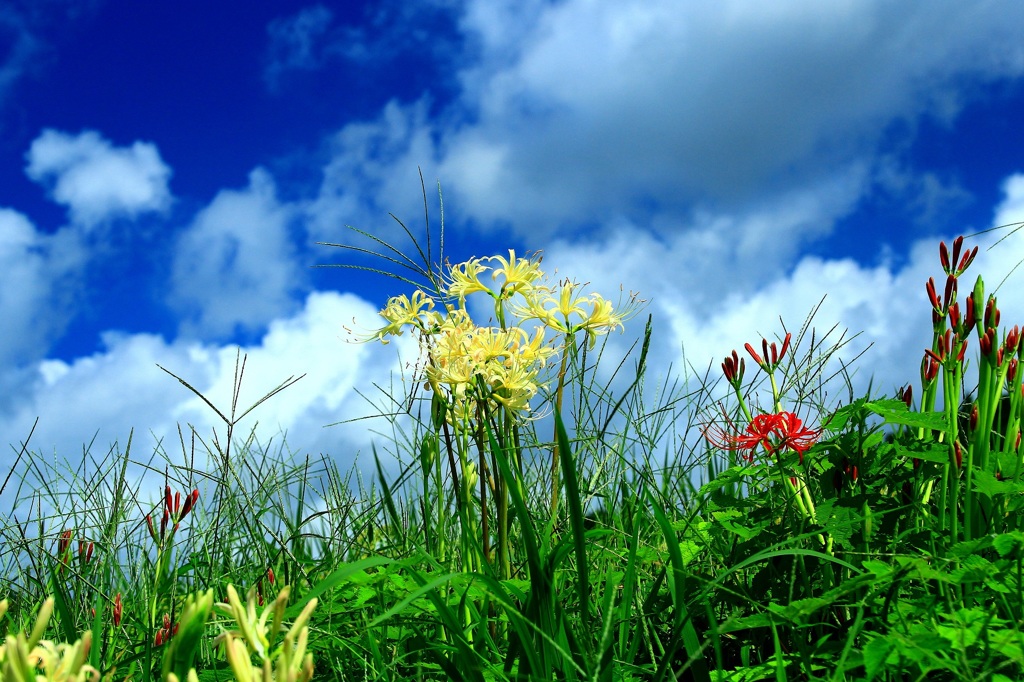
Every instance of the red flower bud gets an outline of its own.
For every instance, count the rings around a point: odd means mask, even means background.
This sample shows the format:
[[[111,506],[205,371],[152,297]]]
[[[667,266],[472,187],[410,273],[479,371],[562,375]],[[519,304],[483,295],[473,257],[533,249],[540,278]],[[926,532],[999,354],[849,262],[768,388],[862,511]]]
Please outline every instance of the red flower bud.
[[[964,254],[963,258],[960,261],[955,272],[958,276],[964,272],[974,260],[978,252],[978,246],[975,246],[972,250]]]
[[[275,582],[275,575],[272,567],[268,567],[267,572],[267,577],[268,581],[272,586]]]
[[[936,355],[930,349],[926,349],[925,356],[922,361],[921,370],[922,383],[926,386],[930,385],[936,378],[939,371],[940,361]]]
[[[945,311],[952,303],[955,298],[957,291],[957,279],[952,275],[948,275],[944,291],[943,308]]]
[[[764,368],[764,363],[751,344],[745,344],[745,348],[752,358],[756,364]]]
[[[907,384],[906,386],[899,389],[897,393],[897,398],[902,401],[907,405],[908,409],[912,407],[912,399],[913,389],[911,384]]]
[[[119,626],[121,624],[123,611],[122,596],[120,592],[115,597],[114,601],[113,616],[113,623],[115,627]]]
[[[789,346],[792,334],[788,332],[780,350],[774,342],[769,345],[767,339],[762,339],[762,351],[763,357],[757,353],[751,344],[746,344],[745,348],[752,358],[761,368],[767,372],[772,372],[778,365],[783,358]]]
[[[1000,312],[996,304],[996,300],[995,296],[990,296],[987,302],[985,311],[984,320],[986,329],[989,328],[998,327],[1000,318]]]
[[[777,365],[780,360],[784,357],[789,347],[792,335],[791,333],[787,333],[783,341],[783,344],[777,358],[774,352],[775,346],[774,342],[772,345],[773,355],[773,365]]]
[[[965,339],[960,346],[960,348],[957,354],[957,362],[963,363],[969,339]]]
[[[983,357],[991,357],[993,349],[995,345],[995,337],[996,329],[990,326],[980,338],[979,341],[981,353]]]
[[[63,562],[65,560],[70,548],[72,536],[72,530],[66,528],[60,535],[58,541],[58,559]]]
[[[951,269],[949,254],[947,247],[944,241],[940,241],[939,248],[941,266],[945,272],[950,273]],[[954,261],[955,261],[959,250],[958,248],[959,244],[955,239],[954,242]]]
[[[173,503],[172,492],[169,484],[165,489],[165,513],[169,515],[173,512]]]
[[[94,543],[90,542],[86,543],[84,540],[80,540],[78,549],[79,561],[84,564],[88,564],[91,560],[94,549]]]
[[[954,451],[957,469],[962,469],[962,450],[959,441],[954,441]]]
[[[1007,334],[1005,344],[1004,342],[1004,347],[1007,354],[1012,354],[1016,351],[1020,337],[1020,329],[1018,325],[1015,325]]]
[[[976,324],[975,307],[975,303],[973,293],[967,297],[965,301],[964,328],[962,331],[962,335],[966,337],[974,328]]]
[[[199,495],[198,489],[194,489],[190,495],[185,500],[184,506],[182,510],[180,518],[184,518],[194,507],[197,502]]]
[[[930,277],[926,285],[926,290],[930,302],[933,308],[937,312],[942,312],[942,305],[939,299],[936,291],[934,279]]]

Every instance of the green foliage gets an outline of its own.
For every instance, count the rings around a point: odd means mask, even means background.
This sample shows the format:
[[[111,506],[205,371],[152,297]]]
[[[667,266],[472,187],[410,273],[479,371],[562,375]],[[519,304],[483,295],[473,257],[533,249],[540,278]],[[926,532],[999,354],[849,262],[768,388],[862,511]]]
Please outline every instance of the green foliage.
[[[723,364],[726,386],[706,381],[700,392],[685,394],[671,379],[652,383],[647,361],[652,325],[624,358],[611,358],[606,339],[561,337],[548,384],[538,370],[532,404],[510,401],[509,386],[471,380],[415,395],[384,395],[392,435],[374,443],[371,478],[268,446],[235,432],[240,418],[297,380],[290,378],[246,409],[237,409],[245,362],[240,356],[230,409],[213,408],[225,430],[210,442],[182,433],[180,458],[158,449],[143,466],[166,476],[159,490],[143,489],[129,473],[139,464],[129,444],[68,473],[45,469],[39,456],[27,459],[12,513],[0,522],[0,590],[11,606],[3,619],[9,632],[91,643],[85,668],[112,679],[248,679],[265,668],[277,679],[415,680],[1011,680],[1024,678],[1024,537],[1024,474],[1020,450],[1021,381],[1019,331],[999,332],[997,310],[979,278],[969,303],[934,295],[934,331],[916,407],[909,386],[891,398],[869,395],[842,404],[824,405],[826,362],[847,340],[828,346],[805,325],[776,344],[746,347],[756,370],[744,378],[744,362],[735,351]],[[386,263],[409,266],[412,275],[394,279],[439,294],[452,284],[436,266],[429,242],[419,266],[384,241],[371,237]],[[963,343],[978,333],[977,389],[965,396]],[[518,324],[502,290],[491,292],[504,328]],[[458,269],[460,291],[482,292],[471,276],[483,265]],[[957,244],[946,277],[959,277],[970,263]],[[413,302],[384,310],[395,324]],[[425,329],[426,364],[434,362],[430,329]],[[14,515],[31,508],[31,522]],[[34,620],[41,603],[48,619]],[[539,257],[518,265],[536,269]]]

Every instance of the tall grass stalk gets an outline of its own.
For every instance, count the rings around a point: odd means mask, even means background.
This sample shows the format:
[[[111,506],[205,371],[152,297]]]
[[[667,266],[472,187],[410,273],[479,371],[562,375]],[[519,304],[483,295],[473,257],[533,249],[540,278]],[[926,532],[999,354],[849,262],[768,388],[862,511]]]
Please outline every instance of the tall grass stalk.
[[[0,607],[8,634],[4,673],[17,680],[33,671],[14,666],[54,641],[68,640],[80,674],[119,679],[250,679],[258,668],[276,679],[441,680],[1012,680],[1024,677],[1024,545],[1019,330],[1000,327],[998,307],[979,277],[969,299],[958,300],[958,280],[974,256],[959,241],[939,252],[947,284],[928,287],[933,327],[922,366],[919,403],[907,384],[894,396],[854,395],[839,355],[852,338],[813,329],[813,311],[798,330],[724,354],[723,375],[684,365],[685,383],[649,365],[653,320],[625,355],[614,356],[607,334],[627,325],[640,304],[635,297],[614,304],[572,282],[544,280],[538,256],[504,255],[452,265],[443,259],[444,239],[412,247],[420,263],[380,237],[357,231],[371,245],[348,247],[363,269],[388,273],[407,290],[382,309],[382,328],[363,337],[378,342],[406,330],[418,336],[422,355],[410,392],[384,391],[379,398],[390,435],[379,435],[359,466],[347,471],[328,457],[310,457],[239,431],[239,421],[254,409],[270,409],[279,390],[302,390],[293,376],[243,410],[245,358],[239,355],[230,403],[222,408],[168,369],[184,390],[199,396],[220,420],[214,435],[182,430],[174,457],[160,445],[143,457],[136,438],[74,466],[52,465],[26,442],[8,478],[14,506],[0,521]],[[490,296],[489,319],[474,319],[464,298]],[[976,380],[967,360],[977,350]]]

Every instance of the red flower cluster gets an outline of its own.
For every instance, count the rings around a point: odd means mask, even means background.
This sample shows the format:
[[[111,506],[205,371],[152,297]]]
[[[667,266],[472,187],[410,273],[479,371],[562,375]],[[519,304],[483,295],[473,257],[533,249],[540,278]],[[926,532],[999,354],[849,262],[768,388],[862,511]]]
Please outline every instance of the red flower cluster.
[[[198,501],[199,493],[198,488],[185,496],[183,505],[180,491],[172,495],[170,486],[166,486],[165,491],[164,510],[160,525],[159,534],[157,534],[151,515],[146,515],[146,521],[149,532],[154,541],[160,544],[168,538],[167,528],[170,523],[171,527],[170,535],[174,534],[178,529],[180,521],[192,510]]]
[[[170,616],[164,613],[162,627],[156,631],[154,642],[154,646],[158,647],[162,646],[170,640],[173,636],[177,634],[179,627],[178,623],[172,623]]]
[[[743,456],[751,463],[754,458],[753,451],[759,446],[763,446],[770,456],[789,448],[798,453],[802,464],[804,454],[816,441],[820,431],[805,427],[802,421],[792,412],[781,412],[777,414],[763,413],[753,418],[743,434],[731,435],[720,429],[713,434],[706,430],[704,436],[713,446],[730,451],[746,451]]]

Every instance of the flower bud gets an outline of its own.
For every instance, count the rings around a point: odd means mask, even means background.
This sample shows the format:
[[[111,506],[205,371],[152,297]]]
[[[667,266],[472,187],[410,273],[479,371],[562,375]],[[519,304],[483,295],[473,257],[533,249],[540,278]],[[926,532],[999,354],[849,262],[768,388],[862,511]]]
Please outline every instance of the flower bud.
[[[972,250],[964,254],[964,255],[956,269],[955,274],[958,276],[964,272],[968,268],[975,258],[978,252],[978,246],[975,246]]]
[[[189,670],[193,668],[195,655],[205,637],[206,624],[213,606],[213,590],[187,596],[179,619],[169,631],[170,645],[163,658],[163,673],[165,677],[172,672],[182,679],[186,677]],[[165,617],[165,624],[169,622],[169,617]]]
[[[943,306],[943,310],[948,310],[949,307],[953,302],[956,296],[957,290],[957,279],[952,275],[948,275],[946,283],[944,293]]]
[[[1000,318],[1000,312],[996,303],[996,298],[993,294],[988,300],[986,306],[984,318],[986,329],[998,327]]]
[[[912,402],[913,388],[911,384],[907,384],[905,387],[901,387],[897,394],[897,398],[902,401],[907,405],[908,409],[912,408]]]
[[[926,291],[930,302],[933,308],[937,312],[942,312],[942,305],[939,299],[936,291],[934,279],[930,277],[926,285]]]
[[[1020,329],[1018,325],[1015,325],[1007,334],[1004,347],[1007,354],[1013,354],[1017,349],[1020,337]]]

